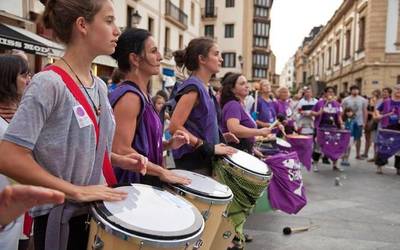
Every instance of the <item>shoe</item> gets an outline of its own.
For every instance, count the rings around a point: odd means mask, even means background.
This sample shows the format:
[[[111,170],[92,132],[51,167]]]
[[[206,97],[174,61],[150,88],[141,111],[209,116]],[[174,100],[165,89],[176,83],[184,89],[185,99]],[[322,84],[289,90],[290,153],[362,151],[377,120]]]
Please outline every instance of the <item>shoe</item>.
[[[342,160],[341,162],[341,166],[345,166],[350,167],[350,163],[346,160]]]
[[[397,168],[396,170],[396,174],[399,175],[400,175],[400,168]]]
[[[382,175],[383,173],[383,167],[381,166],[379,167],[378,165],[377,169],[376,174],[378,174]]]
[[[322,159],[322,163],[325,164],[330,164],[331,163],[327,157],[325,155]]]
[[[240,242],[240,240],[236,235],[232,241],[232,246],[228,247],[227,250],[242,250],[244,249],[244,245]]]
[[[366,159],[362,154],[361,156],[357,156],[356,159],[358,160],[362,160]]]
[[[374,162],[376,160],[373,158],[369,159],[368,158],[367,162]]]
[[[344,172],[343,171],[343,169],[337,166],[333,166],[332,169],[334,171]]]
[[[252,236],[248,234],[244,234],[245,240],[246,243],[251,242],[253,241],[253,237]]]
[[[318,172],[319,171],[318,166],[316,163],[314,164],[313,165],[313,172]]]

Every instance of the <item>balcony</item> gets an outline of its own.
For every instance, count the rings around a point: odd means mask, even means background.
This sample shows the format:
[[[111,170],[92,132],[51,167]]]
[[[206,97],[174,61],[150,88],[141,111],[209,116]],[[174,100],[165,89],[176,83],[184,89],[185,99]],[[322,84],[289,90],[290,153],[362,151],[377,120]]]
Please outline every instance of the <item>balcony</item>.
[[[172,59],[173,55],[173,50],[169,48],[165,47],[164,50],[164,59],[168,60]]]
[[[217,7],[205,7],[207,8],[202,8],[201,11],[201,15],[202,19],[212,19],[217,18]]]
[[[180,8],[176,6],[169,0],[167,0],[166,3],[166,5],[165,18],[169,21],[173,23],[182,29],[185,30],[188,28],[188,17]]]

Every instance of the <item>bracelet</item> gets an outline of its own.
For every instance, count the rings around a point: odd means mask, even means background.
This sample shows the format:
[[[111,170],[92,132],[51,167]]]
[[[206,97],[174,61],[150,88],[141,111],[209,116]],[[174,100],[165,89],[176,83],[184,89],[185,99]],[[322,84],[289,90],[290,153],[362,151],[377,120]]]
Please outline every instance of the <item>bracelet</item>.
[[[196,149],[203,145],[203,143],[204,143],[202,139],[198,138],[197,137],[197,141],[195,145],[194,146],[195,150]]]

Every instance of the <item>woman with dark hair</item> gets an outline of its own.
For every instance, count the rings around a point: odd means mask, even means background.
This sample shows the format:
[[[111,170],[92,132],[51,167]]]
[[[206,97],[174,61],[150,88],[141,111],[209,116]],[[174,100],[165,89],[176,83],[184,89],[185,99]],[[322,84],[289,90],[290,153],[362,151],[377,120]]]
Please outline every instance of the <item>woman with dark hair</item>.
[[[116,131],[113,143],[113,152],[120,154],[125,154],[137,152],[147,157],[149,161],[147,168],[147,173],[153,176],[145,176],[141,177],[136,173],[122,169],[116,166],[114,168],[117,178],[120,183],[125,183],[140,182],[152,185],[161,186],[159,179],[152,177],[157,176],[162,180],[169,182],[175,182],[183,184],[188,184],[188,179],[177,176],[173,172],[161,167],[163,164],[163,150],[170,148],[176,149],[188,142],[188,136],[185,132],[177,130],[170,141],[166,142],[162,141],[163,130],[159,115],[154,106],[148,90],[151,76],[160,74],[160,62],[162,59],[161,55],[151,34],[147,31],[142,29],[133,28],[123,32],[118,40],[115,52],[112,56],[117,60],[120,71],[124,73],[125,79],[110,95],[110,101],[114,111],[116,126]]]
[[[208,38],[198,38],[191,40],[187,48],[174,53],[176,63],[180,67],[184,66],[190,73],[190,77],[184,81],[178,87],[176,98],[177,102],[176,106],[171,118],[170,129],[172,134],[179,130],[186,131],[189,135],[190,143],[173,152],[175,163],[177,168],[193,171],[210,176],[212,175],[212,169],[213,159],[215,155],[220,155],[233,154],[235,149],[224,144],[220,143],[222,138],[219,129],[219,106],[210,88],[209,83],[212,75],[219,72],[221,66],[222,60],[217,44],[212,40]]]
[[[323,98],[316,103],[311,112],[311,115],[315,116],[314,125],[314,129],[323,128],[339,128],[339,129],[343,127],[343,123],[341,115],[342,111],[340,104],[335,100],[335,89],[332,87],[326,87],[324,90],[324,94]],[[314,149],[312,157],[313,157],[313,167],[315,172],[318,171],[318,162],[320,158],[321,154],[319,148],[318,142],[314,142]],[[342,170],[337,165],[337,160],[332,162],[333,166],[333,170]],[[318,133],[314,133],[315,135]]]
[[[108,55],[114,52],[120,31],[115,22],[114,8],[111,0],[48,0],[42,17],[45,27],[52,29],[56,37],[66,45],[65,54],[61,59],[34,76],[25,92],[20,105],[6,132],[0,145],[0,171],[21,183],[47,187],[58,190],[66,194],[66,202],[60,205],[48,204],[44,206],[38,206],[31,210],[34,220],[35,250],[54,249],[60,250],[71,249],[78,250],[87,248],[88,232],[86,221],[88,217],[88,202],[97,200],[118,201],[125,199],[126,193],[106,186],[105,182],[111,185],[117,183],[111,167],[111,162],[130,170],[145,173],[145,158],[137,154],[121,155],[110,152],[115,128],[112,111],[107,98],[107,90],[105,84],[91,73],[92,60],[99,55]]]
[[[240,144],[233,143],[230,145],[236,148],[249,153],[258,153],[258,156],[263,157],[258,151],[254,151],[253,147],[255,140],[255,136],[267,136],[271,133],[271,129],[265,128],[257,129],[256,124],[250,116],[245,110],[244,105],[244,100],[249,93],[249,88],[247,80],[242,74],[234,73],[226,77],[222,82],[222,86],[221,100],[220,102],[222,110],[222,132],[230,132],[240,139]]]

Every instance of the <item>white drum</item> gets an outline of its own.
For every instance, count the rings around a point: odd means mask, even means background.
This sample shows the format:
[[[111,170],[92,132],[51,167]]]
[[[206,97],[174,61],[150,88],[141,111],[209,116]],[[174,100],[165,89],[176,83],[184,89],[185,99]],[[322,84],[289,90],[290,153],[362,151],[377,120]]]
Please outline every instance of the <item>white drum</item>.
[[[88,245],[88,249],[118,250],[137,249],[187,249],[199,239],[204,228],[204,221],[198,209],[184,199],[171,193],[151,186],[140,184],[134,184],[116,188],[127,192],[128,196],[125,200],[117,202],[95,202],[91,208],[92,216],[89,240]]]

